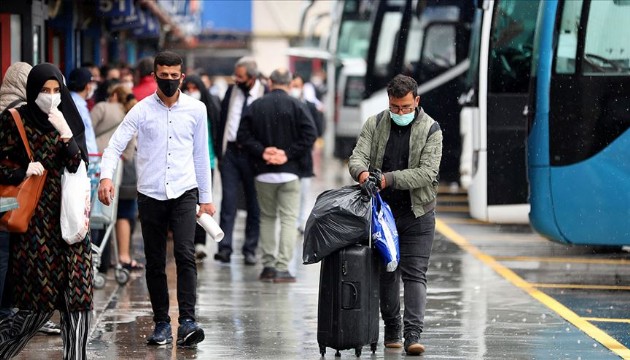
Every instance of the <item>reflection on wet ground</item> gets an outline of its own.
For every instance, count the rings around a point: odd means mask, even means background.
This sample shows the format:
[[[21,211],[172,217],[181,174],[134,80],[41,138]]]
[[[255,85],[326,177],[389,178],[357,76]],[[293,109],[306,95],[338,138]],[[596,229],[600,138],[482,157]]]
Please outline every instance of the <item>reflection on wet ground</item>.
[[[179,349],[173,346],[147,347],[144,340],[152,329],[151,309],[143,273],[134,273],[126,286],[118,287],[110,270],[105,288],[95,292],[95,320],[88,351],[91,359],[320,359],[317,341],[317,300],[320,264],[300,265],[301,239],[296,239],[296,258],[290,267],[296,271],[298,282],[293,284],[260,283],[257,279],[262,266],[244,266],[242,257],[237,252],[229,265],[219,264],[210,258],[199,265],[197,314],[199,322],[206,332],[206,340],[195,349]],[[422,358],[435,359],[617,359],[613,353],[496,273],[485,264],[439,234],[434,244],[429,273],[428,303],[422,342],[428,350]],[[512,229],[490,226],[478,226],[467,230],[480,242],[474,244],[497,256],[537,255],[552,256],[555,250],[527,249],[537,236],[519,226]],[[17,359],[61,359],[61,339],[57,336],[36,336]],[[342,167],[332,162],[330,167],[314,180],[309,201],[313,203],[316,195],[325,189],[339,186],[337,179]],[[379,345],[375,354],[370,354],[368,347],[364,348],[363,358],[382,359],[399,359],[405,357],[402,350],[385,350],[382,346],[382,328]],[[244,215],[240,213],[236,231],[236,250],[242,240]],[[167,267],[171,289],[175,289],[175,267],[172,258]],[[176,330],[177,309],[175,292],[171,291],[171,316]],[[501,242],[506,235],[521,239],[511,248]],[[517,262],[522,268],[524,276],[538,266]],[[354,358],[354,350],[342,351],[342,358]],[[458,215],[440,214],[440,218],[457,220]],[[334,351],[328,348],[326,358],[334,358]],[[586,296],[580,300],[588,304],[591,299]],[[210,244],[210,253],[214,252],[214,244]],[[624,302],[620,300],[619,308],[624,308]],[[528,281],[537,282],[536,275]],[[467,224],[457,228],[463,231]]]

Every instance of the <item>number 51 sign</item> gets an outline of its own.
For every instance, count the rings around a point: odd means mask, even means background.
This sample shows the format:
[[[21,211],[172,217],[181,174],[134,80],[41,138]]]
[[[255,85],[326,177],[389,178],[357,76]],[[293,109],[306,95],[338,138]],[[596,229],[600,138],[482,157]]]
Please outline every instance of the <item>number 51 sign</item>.
[[[100,16],[111,17],[116,17],[129,16],[134,12],[134,7],[133,0],[98,0],[97,5],[97,11]]]

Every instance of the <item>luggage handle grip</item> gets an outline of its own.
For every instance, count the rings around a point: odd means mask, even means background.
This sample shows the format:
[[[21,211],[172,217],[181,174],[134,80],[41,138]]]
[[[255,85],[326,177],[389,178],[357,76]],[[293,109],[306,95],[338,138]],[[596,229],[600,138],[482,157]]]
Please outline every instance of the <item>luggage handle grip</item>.
[[[349,287],[352,295],[352,300],[351,304],[347,305],[346,306],[345,301],[343,301],[342,306],[343,309],[352,309],[356,308],[356,306],[358,299],[358,290],[356,286],[351,282],[342,282],[342,285],[347,286]]]

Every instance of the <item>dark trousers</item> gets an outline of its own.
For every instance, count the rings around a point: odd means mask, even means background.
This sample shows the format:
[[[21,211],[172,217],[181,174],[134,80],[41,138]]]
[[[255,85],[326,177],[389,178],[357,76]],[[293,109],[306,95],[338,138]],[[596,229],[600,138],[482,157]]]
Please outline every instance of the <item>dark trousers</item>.
[[[220,226],[224,232],[224,237],[218,245],[219,252],[223,252],[232,253],[232,247],[233,233],[237,210],[237,201],[242,182],[246,198],[247,216],[245,234],[245,241],[241,252],[245,255],[249,254],[254,255],[258,244],[260,214],[256,194],[254,174],[247,154],[244,150],[238,149],[234,143],[228,143],[228,147],[219,165],[221,174],[222,186],[222,199],[220,217]]]
[[[380,286],[380,304],[382,317],[386,327],[398,327],[401,321],[400,308],[400,281],[402,278],[404,289],[404,311],[403,322],[405,335],[411,332],[415,332],[419,335],[423,330],[427,295],[427,280],[426,276],[435,230],[435,213],[432,211],[418,218],[414,216],[412,212],[408,211],[395,219],[399,236],[400,260],[398,267],[394,272],[386,272],[385,267],[381,267]]]
[[[166,258],[167,233],[170,228],[173,234],[173,246],[177,272],[177,296],[179,307],[179,319],[195,319],[195,313],[197,278],[197,273],[194,252],[194,236],[196,221],[196,207],[198,195],[197,189],[188,190],[178,198],[162,201],[154,199],[142,194],[138,194],[139,218],[141,222],[146,262],[146,279],[154,316],[154,322],[164,321],[170,323],[169,310],[169,299],[167,279],[165,270]]]

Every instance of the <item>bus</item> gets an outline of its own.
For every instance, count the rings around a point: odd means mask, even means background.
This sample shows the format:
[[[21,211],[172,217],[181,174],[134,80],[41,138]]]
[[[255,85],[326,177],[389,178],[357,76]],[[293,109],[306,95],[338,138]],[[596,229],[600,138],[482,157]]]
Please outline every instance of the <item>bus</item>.
[[[462,187],[467,188],[470,216],[476,219],[493,223],[525,224],[529,222],[528,215],[529,210],[526,168],[527,119],[524,113],[527,105],[534,33],[540,0],[497,0],[481,2],[474,21],[471,45],[471,64],[465,80],[465,91],[460,98],[462,108],[459,117],[462,140],[462,152],[459,167]]]
[[[458,184],[459,180],[459,162],[461,147],[459,128],[459,110],[458,97],[463,91],[463,79],[469,66],[468,55],[471,29],[475,8],[473,0],[380,0],[373,16],[372,36],[368,52],[364,81],[365,85],[364,98],[361,102],[361,118],[364,122],[368,117],[382,111],[387,105],[386,84],[396,75],[402,73],[413,77],[419,85],[420,104],[426,112],[440,123],[444,138],[443,153],[439,176],[441,182]]]
[[[331,55],[327,68],[327,80],[328,88],[335,92],[331,102],[325,107],[327,111],[326,115],[327,119],[333,119],[334,139],[334,156],[342,160],[348,159],[354,147],[362,125],[360,116],[359,105],[364,89],[363,77],[365,72],[365,61],[372,32],[372,17],[375,4],[377,0],[340,0],[334,4],[331,35],[328,46],[328,50]]]
[[[583,245],[622,246],[630,244],[630,147],[630,39],[627,35],[630,31],[630,0],[547,0],[542,2],[535,34],[534,52],[538,56],[534,60],[529,103],[528,170],[531,211],[529,216],[532,227],[546,238],[563,243]]]

